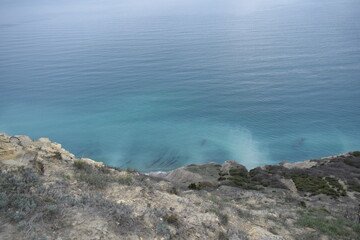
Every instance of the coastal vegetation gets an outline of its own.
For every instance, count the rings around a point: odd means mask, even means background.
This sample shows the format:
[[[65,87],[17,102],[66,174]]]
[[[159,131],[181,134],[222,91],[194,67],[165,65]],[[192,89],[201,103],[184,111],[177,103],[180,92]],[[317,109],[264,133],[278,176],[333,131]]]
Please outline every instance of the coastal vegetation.
[[[0,134],[0,239],[119,239],[195,239],[199,236],[205,239],[268,239],[272,240],[289,239],[357,239],[360,234],[359,213],[359,203],[360,193],[359,181],[360,173],[357,164],[360,158],[355,152],[322,159],[317,159],[296,163],[284,163],[256,168],[249,171],[243,166],[231,160],[222,164],[210,163],[202,165],[191,165],[166,173],[143,174],[134,170],[114,168],[85,158],[78,159],[55,143],[45,139],[33,141],[24,136],[16,136],[16,141],[4,134]]]

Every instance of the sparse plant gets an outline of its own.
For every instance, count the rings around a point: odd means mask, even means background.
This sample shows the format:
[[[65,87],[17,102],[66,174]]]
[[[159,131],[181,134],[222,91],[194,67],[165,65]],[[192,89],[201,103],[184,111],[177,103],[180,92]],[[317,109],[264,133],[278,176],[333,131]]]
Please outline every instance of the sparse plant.
[[[124,175],[126,176],[121,176],[117,177],[116,182],[117,182],[124,185],[131,185],[134,181],[133,177],[129,174]]]
[[[127,168],[126,171],[129,173],[140,173],[135,169],[131,168]]]
[[[276,235],[278,234],[277,229],[273,226],[269,228],[268,231]]]
[[[228,235],[227,237],[226,233],[222,232],[219,232],[218,239],[219,240],[229,240]]]
[[[251,211],[240,209],[238,209],[237,212],[240,218],[248,219],[248,220],[253,218],[253,215],[249,212]]]
[[[212,208],[207,210],[208,212],[212,212],[216,214],[219,220],[222,225],[227,225],[229,221],[229,216],[226,214],[221,212],[219,209]]]
[[[63,178],[69,180],[71,179],[71,176],[66,174],[63,174]]]
[[[74,167],[79,170],[86,170],[90,168],[91,166],[84,161],[82,160],[75,160],[73,164]]]
[[[166,222],[170,224],[177,225],[179,224],[179,220],[177,215],[175,214],[165,214],[163,217],[163,218]]]
[[[360,236],[360,225],[356,222],[337,216],[332,216],[331,213],[324,209],[309,209],[306,211],[299,211],[298,214],[300,215],[298,219],[298,223],[300,226],[314,228],[322,233],[332,237],[334,239],[356,239],[356,236]]]
[[[0,172],[0,211],[2,212],[13,221],[17,222],[21,220],[31,213],[34,212],[40,201],[40,199],[34,190],[39,190],[41,183],[40,179],[36,175],[32,169],[25,168],[27,169],[19,169],[19,172],[5,172],[7,173]]]
[[[170,190],[169,188],[167,192],[171,194],[178,195],[179,195],[179,192],[177,188],[173,186],[172,188],[171,186]]]
[[[105,188],[108,184],[110,179],[107,175],[94,173],[82,173],[77,176],[78,181],[79,180],[88,183],[88,184],[97,188],[101,189]]]
[[[305,201],[301,200],[299,203],[300,206],[304,208],[306,208],[306,204]]]
[[[45,209],[45,214],[49,217],[51,218],[57,216],[60,211],[59,206],[54,204],[50,205],[48,205]]]
[[[353,154],[352,155],[356,157],[359,157],[360,155],[360,151],[355,151],[351,153]]]
[[[360,184],[355,180],[349,180],[348,183],[348,189],[352,191],[360,192]]]
[[[188,188],[192,190],[200,190],[199,186],[195,183],[192,183],[188,185]]]
[[[194,190],[200,190],[206,188],[215,188],[218,186],[210,182],[200,182],[198,183],[192,183],[188,185],[188,188]]]

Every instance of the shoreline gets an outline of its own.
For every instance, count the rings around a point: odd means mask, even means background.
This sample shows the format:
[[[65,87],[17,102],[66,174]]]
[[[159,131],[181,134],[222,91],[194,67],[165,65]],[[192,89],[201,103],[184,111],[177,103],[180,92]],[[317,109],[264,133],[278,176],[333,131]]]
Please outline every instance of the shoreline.
[[[26,136],[10,136],[0,133],[0,239],[40,239],[60,239],[64,240],[85,239],[123,240],[156,239],[207,239],[288,240],[311,239],[356,239],[360,234],[360,151],[322,158],[292,163],[281,163],[277,165],[266,165],[249,170],[235,161],[225,161],[222,165],[212,162],[200,165],[192,164],[164,173],[145,174],[134,170],[114,168],[87,158],[79,158],[62,148],[61,144],[52,142],[47,138],[41,138],[35,141]]]
[[[221,163],[217,162],[206,162],[198,164],[192,163],[178,167],[168,170],[140,170],[135,168],[129,167],[121,167],[110,165],[104,162],[95,159],[84,157],[83,157],[77,159],[86,159],[103,164],[108,167],[120,169],[126,169],[133,170],[139,172],[143,174],[151,175],[153,173],[167,173],[173,171],[177,169],[186,167],[190,165],[195,165],[199,166],[210,163],[219,164],[223,164],[229,161],[234,161],[241,165],[241,163],[236,160],[225,160]],[[248,169],[249,171],[258,168],[269,166],[283,165],[291,167],[293,165],[297,165],[299,166],[315,160],[323,159],[324,160],[338,157],[342,156],[346,156],[352,152],[358,151],[356,150],[345,153],[341,153],[324,157],[318,158],[310,158],[302,160],[291,162],[287,161],[283,161],[273,164],[261,164],[258,166]],[[74,154],[63,148],[61,144],[56,142],[52,142],[49,138],[45,137],[41,137],[35,140],[26,135],[14,135],[9,137],[20,138],[25,138],[29,141],[34,141],[47,142],[52,143],[58,145],[62,148],[62,151],[66,152],[74,158],[78,158]],[[2,135],[10,136],[5,133],[0,133],[0,137]]]

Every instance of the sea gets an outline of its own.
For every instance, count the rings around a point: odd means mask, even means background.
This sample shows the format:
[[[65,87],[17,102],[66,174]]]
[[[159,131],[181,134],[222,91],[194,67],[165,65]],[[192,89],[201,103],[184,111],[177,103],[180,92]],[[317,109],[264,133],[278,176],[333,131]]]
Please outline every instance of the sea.
[[[222,163],[227,160],[235,160],[249,168],[286,161],[291,162],[323,157],[360,149],[360,0],[354,0],[121,0],[0,0],[0,131],[12,135],[28,135],[33,139],[48,137],[79,157],[90,158],[119,168],[132,168],[142,171],[168,171],[185,165],[211,162]]]

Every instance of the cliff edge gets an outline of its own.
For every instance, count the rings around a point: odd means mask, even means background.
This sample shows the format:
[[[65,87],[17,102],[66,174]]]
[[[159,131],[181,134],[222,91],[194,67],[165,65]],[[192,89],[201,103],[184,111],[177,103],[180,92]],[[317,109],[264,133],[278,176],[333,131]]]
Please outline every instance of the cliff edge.
[[[222,164],[213,163],[186,166],[166,173],[143,174],[136,171],[113,168],[86,158],[78,158],[47,138],[41,138],[35,141],[26,136],[10,136],[0,133],[0,240],[25,239],[54,239],[58,240],[77,239],[83,240],[108,239],[232,239],[264,240],[297,239],[360,239],[359,209],[360,191],[360,152],[353,152],[325,158],[309,160],[302,162],[262,166],[249,171],[243,166],[234,161],[228,161]]]

